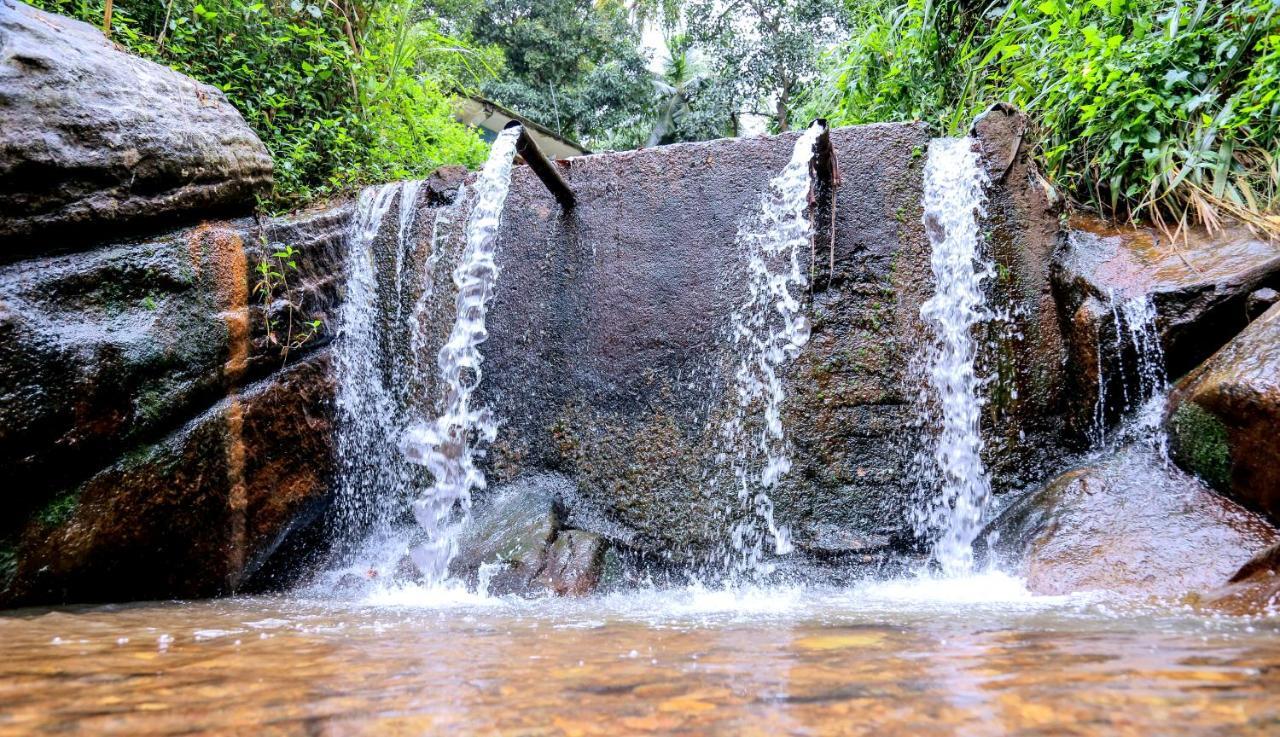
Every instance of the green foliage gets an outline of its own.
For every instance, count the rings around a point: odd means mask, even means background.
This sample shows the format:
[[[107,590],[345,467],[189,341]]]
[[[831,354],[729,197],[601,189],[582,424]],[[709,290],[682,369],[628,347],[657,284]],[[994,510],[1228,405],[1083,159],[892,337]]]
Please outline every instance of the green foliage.
[[[429,2],[441,22],[480,45],[500,48],[506,56],[505,74],[482,85],[482,94],[568,137],[593,147],[606,146],[620,133],[638,127],[654,110],[654,85],[641,44],[639,28],[632,23],[626,5],[620,0],[436,0]]]
[[[435,20],[415,17],[413,0],[332,0],[328,2],[293,0],[117,0],[114,5],[112,38],[131,50],[221,89],[263,140],[276,162],[276,189],[271,205],[280,208],[365,184],[425,175],[440,165],[460,163],[474,166],[482,162],[487,149],[475,132],[454,121],[448,92],[490,77],[499,57],[439,33]],[[101,25],[103,0],[34,0],[33,5]]]
[[[0,543],[0,591],[8,588],[16,574],[19,561],[17,547],[10,543]]]
[[[60,525],[70,520],[79,504],[80,489],[65,492],[56,497],[37,513],[36,518],[41,524],[52,527]]]
[[[262,258],[255,268],[257,279],[253,288],[254,294],[259,297],[265,334],[270,344],[279,348],[282,360],[287,361],[289,352],[303,346],[318,334],[322,327],[322,320],[298,316],[299,306],[295,300],[289,276],[299,271],[294,246],[277,244],[270,256]],[[277,297],[283,297],[285,314],[282,326],[274,308]]]
[[[725,3],[720,0],[690,0],[684,15],[689,34],[712,61],[715,74],[733,90],[734,106],[738,113],[751,113],[769,118],[775,130],[790,129],[794,96],[814,77],[819,50],[836,39],[844,28],[846,13],[840,0],[759,0]]]
[[[1087,0],[1017,0],[977,2],[954,0],[850,0],[852,32],[847,42],[826,57],[824,78],[810,89],[803,110],[844,124],[919,118],[936,124],[944,134],[963,134],[973,116],[995,100],[1006,100],[1028,111],[1038,125],[1045,168],[1063,186],[1104,213],[1123,218],[1142,217],[1178,227],[1195,219],[1214,227],[1223,213],[1280,232],[1275,200],[1280,173],[1280,0]]]

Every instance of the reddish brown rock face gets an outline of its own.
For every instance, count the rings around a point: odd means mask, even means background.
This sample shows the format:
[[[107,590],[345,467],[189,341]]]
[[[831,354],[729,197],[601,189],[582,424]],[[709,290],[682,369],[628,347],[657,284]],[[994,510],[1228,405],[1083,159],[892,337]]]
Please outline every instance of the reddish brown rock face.
[[[1273,306],[1209,359],[1177,384],[1169,400],[1167,422],[1173,455],[1179,464],[1216,488],[1245,504],[1270,516],[1273,521],[1280,521],[1280,401],[1280,306]]]
[[[1175,378],[1192,369],[1247,324],[1249,296],[1258,289],[1280,286],[1280,244],[1270,243],[1243,229],[1231,229],[1212,235],[1196,228],[1184,233],[1173,243],[1161,231],[1112,226],[1084,216],[1073,218],[1067,247],[1055,260],[1053,282],[1058,296],[1069,355],[1068,374],[1073,402],[1071,424],[1081,434],[1090,425],[1099,394],[1099,364],[1101,360],[1108,423],[1116,420],[1124,407],[1124,382],[1133,385],[1137,362],[1125,340],[1116,340],[1115,308],[1118,303],[1134,297],[1149,297],[1157,314],[1155,327],[1164,353],[1169,376]]]
[[[34,518],[22,533],[18,569],[5,599],[14,604],[63,600],[102,601],[205,596],[231,591],[271,553],[289,530],[315,517],[328,497],[331,468],[329,407],[333,392],[327,355],[321,354],[234,394],[161,443],[136,450],[80,485],[55,511]]]
[[[992,523],[990,530],[999,532],[995,552],[1008,562],[1021,560],[1028,586],[1037,593],[1054,594],[1100,589],[1135,596],[1173,596],[1220,587],[1253,554],[1280,540],[1280,535],[1261,518],[1200,484],[1197,480],[1163,464],[1152,450],[1133,446],[1098,464],[1068,472],[1013,506]]]
[[[320,512],[328,495],[332,437],[328,360],[316,360],[283,376],[280,371],[331,340],[349,208],[340,209],[282,221],[210,223],[138,243],[113,244],[70,255],[31,259],[0,267],[0,459],[18,492],[0,494],[0,549],[16,560],[18,580],[0,600],[47,601],[190,595],[231,590],[296,528]],[[266,303],[253,289],[253,267],[279,245],[294,246],[298,268],[290,276],[296,312],[324,322],[325,330],[287,357],[266,338],[264,309],[281,320],[288,311],[279,293]],[[0,591],[15,571],[0,569]],[[132,582],[107,584],[105,574]]]

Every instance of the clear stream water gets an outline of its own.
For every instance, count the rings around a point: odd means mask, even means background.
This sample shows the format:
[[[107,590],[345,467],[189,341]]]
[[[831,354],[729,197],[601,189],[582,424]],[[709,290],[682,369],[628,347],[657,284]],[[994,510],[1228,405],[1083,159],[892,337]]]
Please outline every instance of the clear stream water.
[[[1205,619],[1174,606],[1115,601],[1099,596],[1033,597],[1011,578],[991,574],[970,578],[876,582],[844,588],[784,588],[730,592],[698,589],[648,590],[578,599],[487,599],[449,589],[387,589],[363,600],[291,596],[0,613],[0,736],[43,734],[130,735],[878,735],[1275,735],[1280,716],[1280,620]]]

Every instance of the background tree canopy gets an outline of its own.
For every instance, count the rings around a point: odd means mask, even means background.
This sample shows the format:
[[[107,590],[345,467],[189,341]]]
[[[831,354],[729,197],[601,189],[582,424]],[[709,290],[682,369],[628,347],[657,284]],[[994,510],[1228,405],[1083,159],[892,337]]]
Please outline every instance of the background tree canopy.
[[[1276,203],[1280,169],[1280,0],[523,0],[117,0],[113,38],[136,52],[222,88],[267,144],[277,162],[276,208],[375,182],[424,175],[443,163],[479,164],[486,152],[479,135],[453,119],[451,98],[462,93],[483,95],[596,150],[619,149],[793,127],[815,116],[846,124],[918,119],[933,123],[942,134],[963,134],[973,116],[996,100],[1009,101],[1030,113],[1046,170],[1068,193],[1107,215],[1153,219],[1171,226],[1233,217],[1280,233]],[[101,24],[104,0],[34,0],[34,5]]]

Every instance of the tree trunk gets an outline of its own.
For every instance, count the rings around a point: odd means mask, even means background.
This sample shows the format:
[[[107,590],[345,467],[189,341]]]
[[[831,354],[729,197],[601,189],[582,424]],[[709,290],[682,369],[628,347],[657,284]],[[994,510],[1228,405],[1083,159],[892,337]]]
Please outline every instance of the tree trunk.
[[[788,110],[787,107],[789,100],[790,85],[788,84],[781,89],[779,95],[776,107],[776,117],[780,134],[789,130]]]

